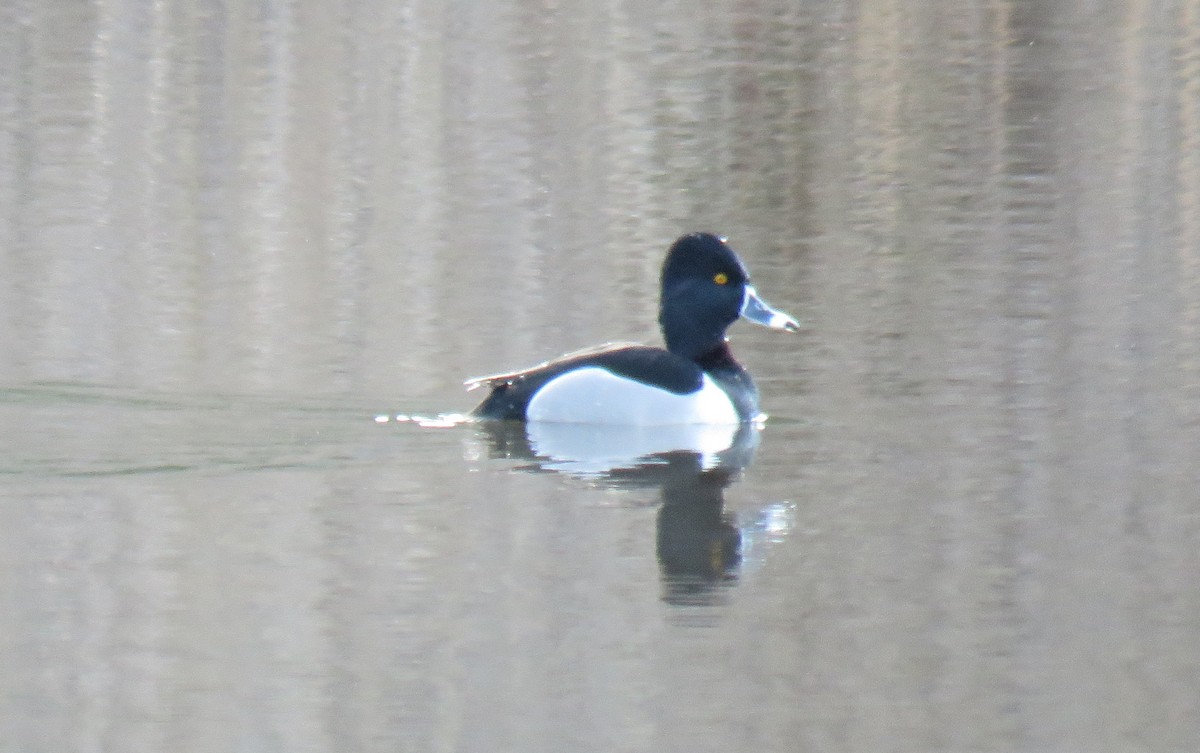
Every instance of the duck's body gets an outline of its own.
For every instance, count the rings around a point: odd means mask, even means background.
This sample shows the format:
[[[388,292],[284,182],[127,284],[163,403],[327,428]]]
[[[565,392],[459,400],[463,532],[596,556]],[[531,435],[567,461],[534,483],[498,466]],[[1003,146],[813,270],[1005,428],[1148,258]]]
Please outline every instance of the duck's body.
[[[593,424],[658,425],[681,424],[734,424],[753,420],[759,417],[758,393],[751,376],[731,355],[725,336],[726,328],[741,315],[772,328],[794,330],[799,327],[791,317],[771,308],[757,296],[739,259],[721,238],[708,234],[687,234],[670,248],[662,272],[662,296],[659,319],[666,341],[667,349],[631,344],[614,344],[572,353],[526,370],[469,380],[468,389],[488,385],[493,391],[472,413],[479,418]]]
[[[523,371],[471,380],[469,387],[488,386],[493,392],[473,411],[476,416],[488,419],[653,425],[691,423],[738,423],[758,415],[757,390],[747,372],[730,357],[727,347],[700,363],[659,348],[635,344],[612,344],[567,355]]]

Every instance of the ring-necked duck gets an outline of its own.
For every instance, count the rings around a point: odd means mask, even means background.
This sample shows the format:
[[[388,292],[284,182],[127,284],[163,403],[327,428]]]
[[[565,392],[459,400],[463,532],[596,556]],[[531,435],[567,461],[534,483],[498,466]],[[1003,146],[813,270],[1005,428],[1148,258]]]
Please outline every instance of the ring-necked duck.
[[[747,270],[724,239],[708,233],[692,233],[679,238],[668,251],[662,271],[659,319],[667,349],[619,343],[578,351],[525,370],[467,380],[468,390],[487,385],[493,391],[471,414],[479,418],[591,424],[660,425],[687,424],[734,424],[759,418],[758,390],[748,372],[731,356],[725,331],[740,316],[773,329],[796,331],[800,327],[792,317],[767,305],[750,284]]]

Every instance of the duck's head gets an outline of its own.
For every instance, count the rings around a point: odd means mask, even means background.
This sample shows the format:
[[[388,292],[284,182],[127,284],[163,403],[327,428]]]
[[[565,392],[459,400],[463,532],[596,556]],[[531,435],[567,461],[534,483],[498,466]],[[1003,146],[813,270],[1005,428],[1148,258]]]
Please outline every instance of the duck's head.
[[[722,238],[708,233],[692,233],[681,237],[669,249],[662,271],[659,320],[669,352],[694,360],[710,353],[725,342],[727,328],[740,317],[774,329],[797,331],[800,325],[790,316],[773,308],[757,295],[745,266]]]

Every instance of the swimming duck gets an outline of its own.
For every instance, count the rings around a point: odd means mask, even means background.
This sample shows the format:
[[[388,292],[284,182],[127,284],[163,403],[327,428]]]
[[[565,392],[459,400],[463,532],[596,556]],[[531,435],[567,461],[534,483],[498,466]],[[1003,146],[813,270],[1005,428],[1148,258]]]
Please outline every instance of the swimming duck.
[[[658,426],[692,424],[736,424],[760,419],[758,391],[749,373],[732,357],[725,330],[740,317],[776,330],[797,331],[800,325],[790,315],[769,306],[757,293],[743,264],[724,239],[710,233],[691,233],[678,238],[668,251],[662,268],[659,322],[665,339],[666,349],[630,343],[612,343],[571,353],[525,370],[470,379],[466,388],[488,387],[492,391],[472,413],[476,418],[541,422]]]

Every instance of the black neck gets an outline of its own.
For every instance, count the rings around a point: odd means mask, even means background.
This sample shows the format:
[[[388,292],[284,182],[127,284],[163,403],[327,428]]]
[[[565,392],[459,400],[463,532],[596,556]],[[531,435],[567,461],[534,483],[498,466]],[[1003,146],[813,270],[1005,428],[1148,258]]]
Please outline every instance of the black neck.
[[[740,365],[734,358],[726,340],[722,341],[718,346],[693,359],[704,371],[712,371],[731,368],[740,369]]]
[[[693,361],[721,385],[734,403],[739,415],[743,420],[753,418],[759,414],[757,389],[749,373],[734,359],[727,342],[722,342]]]

